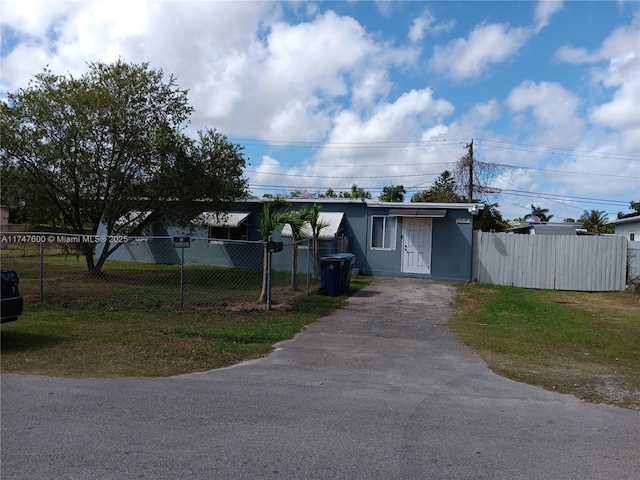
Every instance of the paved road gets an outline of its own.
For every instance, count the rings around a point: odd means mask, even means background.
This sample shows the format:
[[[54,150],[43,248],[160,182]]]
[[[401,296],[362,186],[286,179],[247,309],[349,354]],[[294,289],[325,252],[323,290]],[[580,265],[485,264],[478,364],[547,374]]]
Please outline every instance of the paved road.
[[[449,284],[413,279],[378,279],[351,300],[346,308],[314,324],[293,339],[281,343],[270,357],[219,370],[164,379],[78,380],[2,375],[2,479],[316,479],[640,479],[640,413],[608,406],[585,404],[577,399],[504,379],[491,373],[480,359],[458,343],[445,325],[454,289]]]

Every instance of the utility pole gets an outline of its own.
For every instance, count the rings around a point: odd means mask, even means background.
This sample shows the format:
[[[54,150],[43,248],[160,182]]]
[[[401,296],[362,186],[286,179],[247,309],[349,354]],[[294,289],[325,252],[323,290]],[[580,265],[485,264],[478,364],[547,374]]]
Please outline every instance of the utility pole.
[[[474,166],[473,147],[473,139],[471,139],[471,142],[464,147],[468,149],[469,171],[468,197],[468,202],[473,202],[473,193],[474,189],[473,182],[473,170]]]

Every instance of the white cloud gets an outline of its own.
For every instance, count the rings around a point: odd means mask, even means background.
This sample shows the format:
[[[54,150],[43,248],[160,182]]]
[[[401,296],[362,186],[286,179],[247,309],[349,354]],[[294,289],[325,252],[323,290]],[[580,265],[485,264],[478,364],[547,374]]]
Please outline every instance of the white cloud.
[[[420,130],[422,125],[434,122],[453,112],[453,106],[447,100],[434,100],[431,89],[413,90],[402,95],[393,103],[380,104],[369,118],[362,118],[352,111],[344,111],[336,116],[333,130],[330,136],[330,141],[339,143],[348,142],[380,142],[398,140],[404,140],[411,137]]]
[[[526,42],[530,36],[530,31],[523,28],[513,28],[500,24],[484,24],[476,27],[469,35],[467,39],[459,38],[444,46],[436,46],[430,64],[435,71],[446,74],[456,80],[464,80],[478,77],[485,73],[491,65],[503,62],[512,57]]]
[[[535,15],[535,30],[538,31],[547,26],[548,26],[551,16],[561,9],[563,6],[563,2],[554,0],[540,0],[536,6]]]
[[[470,111],[465,113],[462,117],[462,123],[470,126],[474,129],[478,129],[483,127],[487,124],[500,118],[500,107],[499,102],[495,99],[493,99],[488,102],[475,105]]]
[[[70,14],[81,5],[74,5],[74,2],[65,3],[28,0],[3,0],[0,5],[2,24],[7,25],[20,32],[25,37],[33,39],[43,39],[53,26]]]
[[[574,145],[584,131],[584,122],[579,116],[577,111],[580,104],[580,99],[557,83],[553,82],[543,82],[537,83],[526,81],[510,92],[506,102],[507,106],[516,113],[526,113],[531,110],[534,120],[532,124],[524,117],[520,117],[522,123],[521,127],[524,131],[539,132],[538,142],[544,135],[544,145],[562,146]]]
[[[607,67],[594,67],[591,71],[592,82],[600,83],[607,89],[613,89],[611,100],[602,104],[591,106],[589,120],[595,124],[625,131],[623,136],[628,137],[623,144],[627,148],[626,152],[637,152],[639,140],[633,140],[640,138],[640,40],[640,27],[635,19],[630,26],[617,29],[608,36],[600,47],[591,52],[586,49],[563,46],[557,51],[555,56],[558,60],[577,65],[586,63],[593,64],[607,63]]]
[[[442,32],[446,32],[451,30],[455,24],[455,20],[451,20],[444,22],[439,22],[430,9],[426,8],[420,16],[414,19],[408,33],[409,40],[413,42],[418,42],[422,40],[427,33],[436,34]]]

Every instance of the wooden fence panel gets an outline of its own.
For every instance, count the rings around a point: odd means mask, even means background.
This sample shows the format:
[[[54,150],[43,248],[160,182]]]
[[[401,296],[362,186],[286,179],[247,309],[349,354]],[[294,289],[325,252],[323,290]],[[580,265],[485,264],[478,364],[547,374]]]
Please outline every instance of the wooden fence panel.
[[[626,283],[627,257],[627,238],[619,236],[570,236],[548,235],[526,235],[480,232],[474,232],[474,279],[480,283],[515,286],[527,288],[585,291],[605,291],[624,290]]]

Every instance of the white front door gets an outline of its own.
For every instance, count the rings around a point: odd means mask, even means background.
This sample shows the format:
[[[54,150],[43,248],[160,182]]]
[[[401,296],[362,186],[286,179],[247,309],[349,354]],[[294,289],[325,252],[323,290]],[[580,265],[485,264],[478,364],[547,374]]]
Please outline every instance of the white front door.
[[[404,273],[423,274],[429,274],[431,269],[431,250],[432,222],[432,218],[417,218],[403,217],[403,265],[402,270]]]

